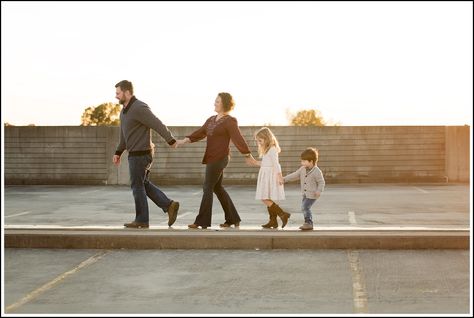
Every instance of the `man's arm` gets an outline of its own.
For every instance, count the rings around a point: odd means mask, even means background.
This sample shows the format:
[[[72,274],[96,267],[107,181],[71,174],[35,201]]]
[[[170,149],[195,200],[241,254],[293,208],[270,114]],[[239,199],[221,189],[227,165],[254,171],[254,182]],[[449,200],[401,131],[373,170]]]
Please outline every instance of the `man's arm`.
[[[152,112],[149,106],[146,105],[140,109],[139,117],[140,122],[146,126],[156,131],[170,146],[175,144],[176,140],[166,125],[163,124],[160,119],[157,118]]]
[[[122,128],[120,125],[119,141],[115,153],[113,157],[113,163],[118,166],[120,163],[120,159],[121,155],[124,151],[126,148],[125,139],[123,133]]]
[[[121,156],[122,152],[123,153],[126,148],[125,139],[123,133],[122,128],[120,125],[119,142],[116,149],[115,155]]]

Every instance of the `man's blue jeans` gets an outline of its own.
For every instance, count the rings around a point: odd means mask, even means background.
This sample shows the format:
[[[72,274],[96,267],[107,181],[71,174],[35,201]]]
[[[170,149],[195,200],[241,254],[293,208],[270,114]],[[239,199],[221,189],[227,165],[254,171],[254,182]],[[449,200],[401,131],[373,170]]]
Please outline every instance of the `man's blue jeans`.
[[[315,203],[317,199],[310,199],[303,195],[302,204],[302,208],[301,208],[304,215],[304,217],[305,223],[312,224],[313,224],[311,208],[314,203]]]
[[[147,155],[133,156],[128,156],[131,186],[135,203],[136,217],[134,221],[144,223],[149,223],[149,209],[148,207],[147,196],[166,213],[172,201],[158,188],[154,184],[149,181],[149,176],[151,165],[153,161],[152,155],[148,154]]]

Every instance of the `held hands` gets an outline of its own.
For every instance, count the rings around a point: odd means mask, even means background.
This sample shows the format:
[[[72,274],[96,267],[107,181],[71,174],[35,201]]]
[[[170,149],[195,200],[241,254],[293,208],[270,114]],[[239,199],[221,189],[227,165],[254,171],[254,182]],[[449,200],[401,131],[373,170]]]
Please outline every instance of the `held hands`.
[[[280,173],[278,176],[278,181],[280,185],[283,185],[284,183],[284,179],[282,175]]]
[[[246,157],[245,156],[245,161],[247,165],[252,166],[259,166],[259,161],[257,161],[250,153],[250,156]]]
[[[180,147],[184,145],[185,144],[190,142],[190,139],[188,138],[184,138],[180,140],[178,140],[171,146],[175,149]]]

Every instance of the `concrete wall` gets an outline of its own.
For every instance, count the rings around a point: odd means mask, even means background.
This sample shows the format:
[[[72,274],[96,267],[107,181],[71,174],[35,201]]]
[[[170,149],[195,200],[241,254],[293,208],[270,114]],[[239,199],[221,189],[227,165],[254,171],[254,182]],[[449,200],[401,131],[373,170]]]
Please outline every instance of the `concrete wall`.
[[[446,164],[445,168],[449,183],[452,181],[457,182],[469,182],[470,174],[470,134],[469,127],[465,126],[447,126],[445,134],[446,142],[445,141]]]
[[[280,161],[284,175],[299,168],[300,152],[310,146],[318,148],[320,152],[319,164],[328,183],[405,182],[469,182],[470,130],[468,126],[356,126],[324,127],[297,127],[279,126],[271,127],[281,144]],[[117,169],[111,161],[118,139],[118,127],[65,127],[5,127],[5,184],[128,184],[128,166],[126,152],[122,157],[122,165]],[[152,139],[156,145],[155,158],[151,176],[153,181],[159,184],[201,184],[204,176],[204,166],[201,162],[206,145],[205,141],[186,145],[179,149],[170,149],[155,132]],[[242,157],[232,144],[231,149],[231,161],[225,172],[225,183],[230,184],[255,184],[259,168],[247,167]],[[257,154],[253,134],[259,127],[241,127],[241,131],[249,144],[256,158]],[[180,139],[199,127],[174,127],[169,129]]]

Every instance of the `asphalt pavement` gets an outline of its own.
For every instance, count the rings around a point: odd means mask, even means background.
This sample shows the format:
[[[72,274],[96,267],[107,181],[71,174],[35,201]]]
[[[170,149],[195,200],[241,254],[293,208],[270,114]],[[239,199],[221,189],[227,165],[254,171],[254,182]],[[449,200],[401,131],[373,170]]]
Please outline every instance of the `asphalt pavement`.
[[[7,315],[27,314],[164,315],[282,315],[375,314],[472,315],[472,238],[470,249],[425,249],[409,250],[355,249],[108,249],[4,248],[2,258],[4,274],[2,288],[3,313]],[[471,233],[470,189],[468,185],[427,184],[329,185],[313,209],[316,231],[373,229],[378,231],[426,229],[467,230]],[[3,229],[106,229],[111,232],[123,230],[123,223],[131,220],[135,214],[131,189],[125,186],[5,186]],[[195,232],[186,228],[197,214],[202,190],[196,186],[168,186],[161,189],[181,205],[176,224],[168,228],[166,215],[150,201],[150,231],[168,231],[182,235]],[[255,189],[250,186],[226,186],[242,218],[242,233],[263,231],[259,226],[267,221],[264,205],[254,199]],[[286,186],[287,200],[281,202],[282,207],[292,213],[288,226],[275,232],[299,235],[298,228],[304,220],[299,208],[301,197],[298,186]],[[224,222],[222,209],[215,198],[212,227],[199,233],[221,233],[218,224]]]

